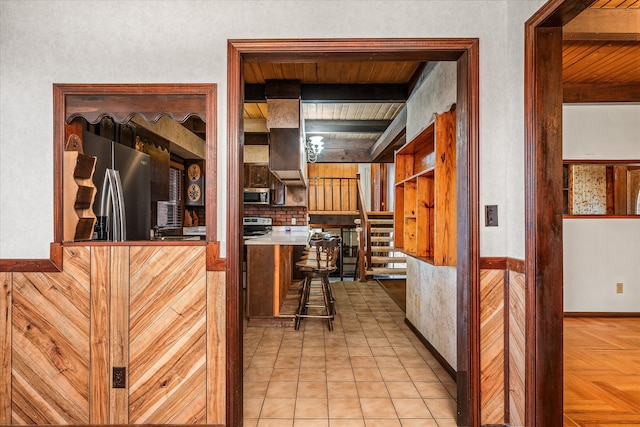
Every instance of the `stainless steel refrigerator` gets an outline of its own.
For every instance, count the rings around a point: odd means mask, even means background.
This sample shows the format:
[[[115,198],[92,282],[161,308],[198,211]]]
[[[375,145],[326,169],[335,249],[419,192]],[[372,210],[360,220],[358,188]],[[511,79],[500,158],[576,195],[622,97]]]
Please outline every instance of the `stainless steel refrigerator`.
[[[100,136],[83,132],[83,147],[85,154],[97,157],[93,181],[97,189],[93,209],[97,218],[94,239],[101,240],[121,241],[128,240],[149,240],[151,227],[150,212],[150,159],[148,155]]]

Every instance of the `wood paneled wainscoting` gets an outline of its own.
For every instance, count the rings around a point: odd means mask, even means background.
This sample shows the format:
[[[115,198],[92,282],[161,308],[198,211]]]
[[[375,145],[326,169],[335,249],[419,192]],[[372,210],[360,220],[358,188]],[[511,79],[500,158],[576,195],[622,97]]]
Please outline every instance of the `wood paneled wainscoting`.
[[[3,292],[0,296],[2,346],[0,372],[1,395],[0,424],[225,424],[225,271],[206,271],[206,249],[204,245],[120,246],[95,245],[91,246],[68,246],[63,249],[63,271],[48,273],[0,273]],[[117,367],[126,373],[119,377]]]
[[[481,391],[481,424],[486,425],[505,425],[524,426],[525,408],[525,287],[524,261],[508,258],[480,258],[480,305]]]

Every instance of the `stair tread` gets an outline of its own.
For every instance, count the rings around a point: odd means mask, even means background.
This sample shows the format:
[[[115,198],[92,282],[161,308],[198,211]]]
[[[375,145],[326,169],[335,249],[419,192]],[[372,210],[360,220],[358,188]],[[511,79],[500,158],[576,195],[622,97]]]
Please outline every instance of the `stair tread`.
[[[395,248],[390,246],[371,246],[371,251],[374,252],[387,252],[396,251],[400,252]]]
[[[393,227],[372,227],[371,230],[372,233],[389,232],[393,232]]]
[[[368,276],[369,275],[376,275],[389,274],[406,275],[406,268],[389,268],[375,267],[372,269],[367,271]]]
[[[374,242],[389,242],[393,241],[393,237],[389,236],[371,236],[371,241]]]
[[[393,218],[389,218],[391,219],[369,219],[369,223],[378,225],[387,224],[392,225],[394,222]]]
[[[394,212],[392,211],[368,211],[367,214],[369,216],[382,216],[380,215],[389,216],[393,216]]]
[[[391,256],[373,256],[371,257],[372,263],[406,263],[406,257],[402,256],[395,257]]]

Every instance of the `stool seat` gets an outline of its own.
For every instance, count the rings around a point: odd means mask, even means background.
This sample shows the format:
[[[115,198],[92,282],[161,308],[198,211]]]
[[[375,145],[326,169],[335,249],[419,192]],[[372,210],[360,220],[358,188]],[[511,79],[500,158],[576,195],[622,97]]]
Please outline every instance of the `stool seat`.
[[[328,330],[333,330],[333,321],[335,313],[335,301],[332,295],[329,275],[337,269],[336,264],[340,247],[340,237],[322,234],[322,238],[311,238],[300,261],[294,263],[304,275],[299,297],[299,301],[295,316],[295,330],[299,329],[300,323],[303,318],[319,318],[328,320]],[[318,312],[312,313],[309,309],[314,309]]]

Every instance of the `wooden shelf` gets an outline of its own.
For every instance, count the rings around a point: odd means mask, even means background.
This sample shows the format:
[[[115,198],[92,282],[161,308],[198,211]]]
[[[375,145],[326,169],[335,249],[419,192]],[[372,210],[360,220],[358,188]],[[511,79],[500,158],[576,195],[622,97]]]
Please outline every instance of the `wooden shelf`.
[[[396,170],[395,177],[394,246],[406,254],[436,265],[456,265],[456,130],[454,105],[449,111],[435,116],[435,120],[417,136],[397,151],[395,155]]]
[[[92,180],[96,161],[95,157],[83,154],[82,149],[82,143],[79,136],[73,134],[69,137],[63,157],[63,207],[64,211],[63,238],[65,242],[76,241],[84,241],[92,239],[96,218],[92,208],[96,193],[96,189]]]

